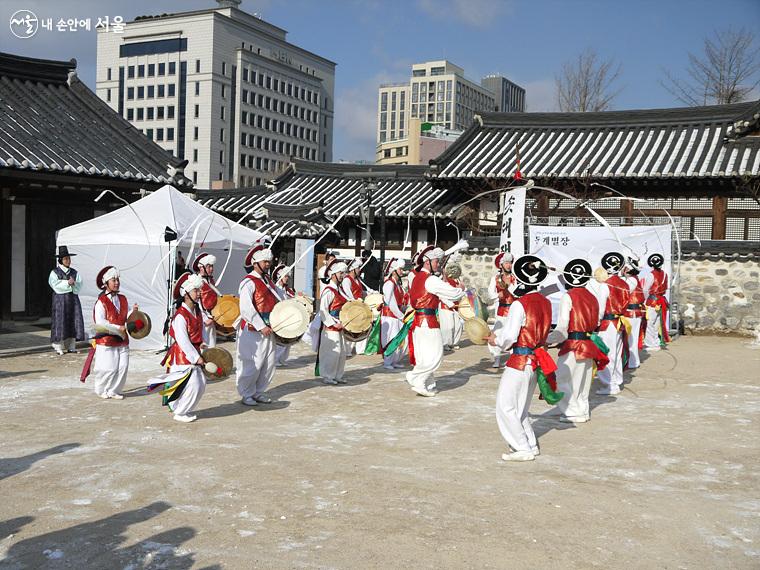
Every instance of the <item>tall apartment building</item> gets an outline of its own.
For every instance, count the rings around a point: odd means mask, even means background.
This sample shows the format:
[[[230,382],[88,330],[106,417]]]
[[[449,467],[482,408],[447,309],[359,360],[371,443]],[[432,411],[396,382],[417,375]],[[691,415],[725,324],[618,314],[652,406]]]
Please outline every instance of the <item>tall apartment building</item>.
[[[483,79],[489,81],[488,85],[479,85],[465,78],[463,69],[445,60],[414,64],[409,82],[394,84],[384,84],[380,86],[378,97],[377,145],[408,137],[409,118],[417,118],[423,123],[430,123],[450,130],[464,130],[470,125],[475,114],[481,111],[508,110],[503,98],[520,95],[517,90],[522,91],[522,104],[516,99],[507,99],[510,111],[524,108],[524,90],[501,76],[490,76]],[[504,88],[508,84],[518,89],[512,91]],[[503,79],[506,83],[497,85],[496,78]],[[489,85],[499,87],[501,91],[494,91]]]
[[[102,28],[98,30],[96,91],[99,97],[158,144],[189,162],[184,172],[200,188],[208,188],[222,181],[235,186],[251,186],[270,180],[293,157],[326,162],[332,161],[335,63],[288,42],[284,30],[238,8],[241,0],[218,0],[218,8],[156,16],[144,16],[127,23],[122,34],[109,33]]]
[[[481,85],[494,93],[496,104],[496,112],[525,112],[525,90],[521,87],[504,77],[499,75],[488,75],[481,80]]]

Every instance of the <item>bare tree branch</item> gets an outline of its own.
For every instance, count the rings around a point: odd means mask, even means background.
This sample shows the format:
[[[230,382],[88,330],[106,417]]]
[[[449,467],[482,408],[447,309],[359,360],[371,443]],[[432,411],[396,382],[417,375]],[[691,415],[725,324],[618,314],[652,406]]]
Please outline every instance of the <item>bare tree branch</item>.
[[[613,89],[613,84],[618,79],[621,68],[619,64],[615,65],[612,60],[601,61],[594,50],[588,49],[579,55],[576,60],[566,62],[563,66],[560,74],[555,78],[557,89],[557,101],[560,110],[564,112],[584,112],[609,110],[615,97],[619,94],[620,89]]]
[[[700,56],[688,53],[689,63],[685,71],[686,78],[678,78],[669,71],[664,69],[665,78],[660,80],[660,84],[681,102],[691,106],[735,103],[743,101],[760,83],[760,47],[755,46],[755,36],[753,32],[743,29],[737,31],[730,28],[716,33],[714,39],[706,38],[704,42],[704,54]]]

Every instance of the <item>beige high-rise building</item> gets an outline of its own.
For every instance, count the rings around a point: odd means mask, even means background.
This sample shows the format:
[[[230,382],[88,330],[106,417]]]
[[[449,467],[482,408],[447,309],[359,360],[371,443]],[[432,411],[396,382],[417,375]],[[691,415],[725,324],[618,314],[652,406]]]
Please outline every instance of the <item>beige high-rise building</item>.
[[[409,117],[418,118],[423,123],[428,123],[448,129],[462,130],[468,126],[478,111],[492,111],[496,109],[495,94],[487,89],[465,78],[463,69],[445,60],[413,64],[410,82],[380,85],[378,100],[377,144],[405,138],[408,134]]]

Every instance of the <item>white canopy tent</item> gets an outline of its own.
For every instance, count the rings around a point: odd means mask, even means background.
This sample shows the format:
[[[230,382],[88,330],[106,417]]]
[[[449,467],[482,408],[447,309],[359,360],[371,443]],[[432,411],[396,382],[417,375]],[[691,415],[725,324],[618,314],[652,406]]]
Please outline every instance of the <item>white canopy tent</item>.
[[[131,346],[138,349],[151,349],[164,347],[162,328],[170,303],[170,280],[177,248],[183,253],[189,268],[197,253],[204,251],[217,257],[215,272],[218,290],[226,294],[237,294],[239,284],[245,274],[242,261],[246,252],[254,242],[263,238],[264,234],[239,225],[203,206],[171,186],[167,185],[136,202],[97,218],[61,229],[57,235],[57,245],[65,245],[77,256],[72,259],[72,266],[82,275],[83,285],[80,295],[86,325],[92,322],[93,307],[99,293],[95,284],[95,278],[100,269],[107,265],[113,265],[121,271],[121,290],[131,305],[135,303],[150,316],[153,326],[150,335],[138,341],[131,340]],[[177,232],[177,240],[165,242],[165,231],[167,227]],[[228,263],[221,280],[218,279],[228,259]]]

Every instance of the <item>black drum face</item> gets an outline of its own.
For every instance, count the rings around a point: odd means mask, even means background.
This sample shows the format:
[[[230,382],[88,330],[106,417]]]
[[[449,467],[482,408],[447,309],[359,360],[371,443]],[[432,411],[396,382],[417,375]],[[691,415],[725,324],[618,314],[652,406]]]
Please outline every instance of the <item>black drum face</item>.
[[[648,265],[653,268],[661,268],[664,263],[664,258],[660,253],[656,253],[649,256],[648,261]]]
[[[563,271],[563,277],[568,286],[573,287],[580,287],[586,284],[590,279],[592,275],[592,271],[591,264],[584,259],[574,259],[568,262]]]
[[[601,262],[602,267],[610,274],[614,274],[619,272],[623,265],[625,260],[624,256],[618,252],[609,252],[602,257]]]
[[[528,285],[537,285],[544,281],[548,275],[548,268],[544,262],[536,256],[532,255],[524,255],[516,260],[513,264],[512,271],[516,279],[521,283]]]

